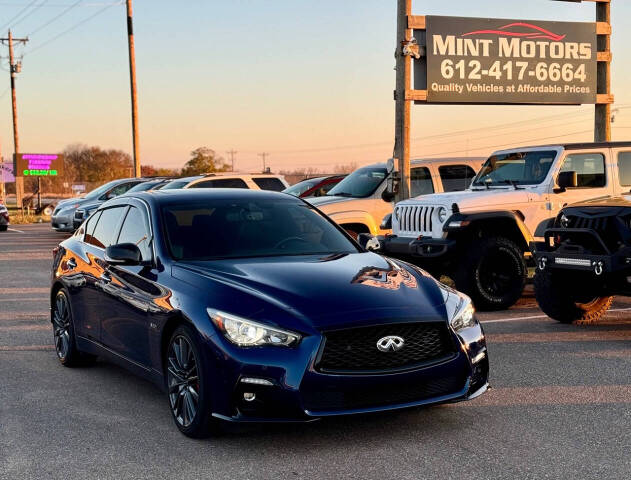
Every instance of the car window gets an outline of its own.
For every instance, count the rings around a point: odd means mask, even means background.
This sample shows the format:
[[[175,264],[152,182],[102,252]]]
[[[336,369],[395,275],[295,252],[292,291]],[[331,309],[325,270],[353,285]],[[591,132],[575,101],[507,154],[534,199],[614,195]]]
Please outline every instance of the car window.
[[[421,195],[434,193],[434,188],[430,172],[427,167],[416,167],[411,169],[410,182],[411,196],[414,197]]]
[[[193,204],[189,201],[166,206],[162,208],[164,230],[171,255],[177,260],[209,260],[229,258],[304,255],[326,255],[357,252],[357,247],[325,217],[310,206],[287,196],[292,201],[275,199],[243,200],[210,200],[206,203]]]
[[[244,180],[237,178],[232,179],[216,179],[203,181],[192,185],[188,188],[240,188],[245,189],[249,188],[248,187]]]
[[[545,180],[553,162],[557,155],[557,151],[535,151],[513,152],[493,155],[486,161],[476,176],[472,183],[475,186],[482,186],[509,185],[513,184],[524,185],[536,185],[541,183]]]
[[[577,188],[593,188],[602,187],[606,185],[605,170],[605,159],[603,154],[597,153],[590,153],[586,154],[571,154],[567,156],[560,171],[561,172],[575,171],[577,174]]]
[[[314,179],[310,179],[304,180],[289,187],[282,191],[295,196],[299,196],[301,195],[322,181],[321,177]]]
[[[279,192],[284,190],[285,186],[280,179],[273,177],[253,177],[252,180],[261,190],[277,191]]]
[[[125,193],[133,187],[142,182],[138,181],[134,181],[132,182],[128,182],[118,185],[110,190],[105,196],[106,199],[110,199]]]
[[[152,256],[149,243],[150,239],[149,233],[145,219],[145,217],[140,209],[132,206],[129,210],[122,225],[118,239],[115,243],[132,243],[138,246],[141,252],[143,261],[151,260]]]
[[[121,206],[103,210],[99,218],[93,233],[86,242],[100,248],[106,248],[112,244],[115,240],[117,232],[117,227],[121,218],[127,207],[125,206]]]
[[[475,176],[475,172],[469,165],[445,165],[439,167],[439,173],[442,183],[444,192],[448,192],[461,191],[467,189]]]
[[[620,152],[618,155],[618,162],[620,185],[623,186],[631,186],[631,151],[629,152]]]
[[[364,198],[373,194],[384,181],[388,175],[386,168],[377,166],[378,167],[369,167],[359,168],[339,182],[329,191],[327,195],[332,196],[340,196],[352,198]]]
[[[89,218],[86,223],[84,230],[85,234],[84,238],[84,242],[91,243],[94,230],[95,227],[101,214],[101,211],[98,211]]]

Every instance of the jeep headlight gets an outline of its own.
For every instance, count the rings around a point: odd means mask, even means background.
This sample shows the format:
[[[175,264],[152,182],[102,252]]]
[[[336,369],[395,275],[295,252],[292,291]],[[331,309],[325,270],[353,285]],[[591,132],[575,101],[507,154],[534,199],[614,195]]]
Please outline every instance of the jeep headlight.
[[[271,345],[269,346],[292,346],[298,343],[301,337],[300,335],[296,333],[275,328],[221,311],[209,308],[207,308],[207,313],[213,322],[230,342],[243,347]]]
[[[471,327],[476,325],[475,312],[471,299],[466,295],[456,291],[440,283],[440,286],[445,302],[449,323],[456,332],[465,328]]]
[[[439,220],[441,224],[445,222],[447,218],[447,213],[448,215],[447,209],[444,207],[440,207],[437,212],[437,215]]]

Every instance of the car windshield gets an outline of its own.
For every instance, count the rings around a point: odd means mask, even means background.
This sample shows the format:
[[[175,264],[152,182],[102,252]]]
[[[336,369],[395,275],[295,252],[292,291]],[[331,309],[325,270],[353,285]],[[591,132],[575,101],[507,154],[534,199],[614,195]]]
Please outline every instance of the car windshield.
[[[143,191],[146,191],[151,189],[160,184],[162,182],[151,181],[147,181],[149,182],[143,182],[136,185],[129,189],[127,192],[128,193]]]
[[[272,199],[213,200],[203,203],[187,201],[162,206],[162,218],[168,246],[172,256],[175,260],[198,261],[235,258],[306,255],[325,255],[358,253],[357,247],[327,219],[310,206],[296,200]]]
[[[372,195],[387,176],[387,171],[385,167],[364,167],[355,171],[341,181],[327,193],[327,196],[340,196],[358,198],[363,198]]]
[[[161,187],[162,190],[179,189],[183,188],[185,186],[191,182],[191,180],[174,180]]]
[[[473,181],[472,186],[523,185],[533,185],[540,184],[546,177],[557,154],[553,149],[549,151],[538,151],[516,152],[494,155],[487,160]]]
[[[101,196],[102,194],[106,192],[114,186],[119,182],[118,180],[114,180],[107,183],[93,190],[84,196],[83,198],[88,199],[97,198]]]
[[[284,193],[287,193],[295,196],[299,196],[316,185],[322,181],[322,178],[316,178],[314,179],[309,179],[302,181],[283,190]]]

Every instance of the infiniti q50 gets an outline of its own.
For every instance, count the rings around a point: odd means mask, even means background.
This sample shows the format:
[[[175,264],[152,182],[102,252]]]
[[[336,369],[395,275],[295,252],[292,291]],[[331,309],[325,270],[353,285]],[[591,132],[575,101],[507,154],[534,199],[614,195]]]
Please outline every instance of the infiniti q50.
[[[200,437],[213,433],[222,422],[308,421],[328,416],[380,411],[475,398],[487,389],[488,361],[484,336],[468,297],[443,285],[414,266],[365,251],[327,217],[302,200],[283,193],[229,189],[205,190],[142,191],[108,201],[86,220],[76,232],[55,249],[52,274],[51,315],[57,357],[67,367],[88,363],[98,356],[121,365],[161,386],[177,427],[186,435]]]

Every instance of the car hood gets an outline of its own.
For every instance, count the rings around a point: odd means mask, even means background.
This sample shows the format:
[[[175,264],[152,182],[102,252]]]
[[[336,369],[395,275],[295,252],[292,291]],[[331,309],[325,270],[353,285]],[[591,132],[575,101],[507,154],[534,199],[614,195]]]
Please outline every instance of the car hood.
[[[512,187],[507,188],[494,188],[487,190],[468,190],[456,192],[444,193],[440,193],[425,195],[401,202],[402,205],[410,204],[417,205],[421,203],[424,205],[441,205],[450,208],[455,202],[461,211],[482,208],[488,210],[508,204],[514,204],[528,201],[530,189],[522,188],[516,190]]]
[[[173,276],[185,279],[187,272],[214,282],[214,292],[222,292],[215,297],[226,306],[208,305],[239,315],[266,322],[271,321],[287,328],[313,327],[317,329],[340,328],[369,323],[388,323],[397,319],[445,318],[444,299],[436,281],[432,277],[404,264],[370,253],[357,253],[332,256],[301,256],[227,260],[208,262],[179,262],[173,269]],[[278,310],[282,310],[285,315],[278,315]]]
[[[358,199],[353,197],[335,196],[323,196],[304,199],[318,208],[322,206],[337,203],[349,201]]]

